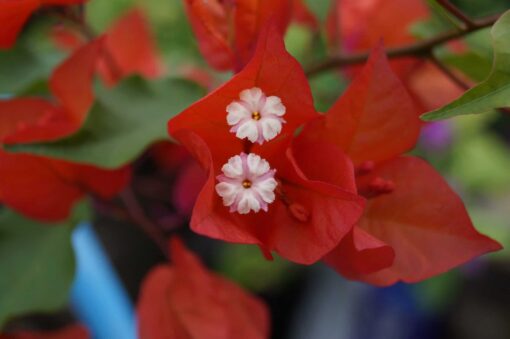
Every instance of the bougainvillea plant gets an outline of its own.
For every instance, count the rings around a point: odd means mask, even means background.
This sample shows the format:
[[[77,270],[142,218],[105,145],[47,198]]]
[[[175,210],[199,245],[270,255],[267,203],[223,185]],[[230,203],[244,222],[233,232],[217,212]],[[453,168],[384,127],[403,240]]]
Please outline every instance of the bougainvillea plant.
[[[270,312],[262,300],[206,267],[183,243],[204,237],[230,243],[256,246],[265,260],[277,258],[300,265],[325,263],[345,278],[378,286],[418,282],[444,273],[482,255],[501,249],[500,243],[476,231],[461,197],[445,178],[414,151],[425,121],[510,107],[507,93],[510,65],[506,60],[510,44],[510,13],[473,20],[448,1],[394,0],[330,1],[329,13],[317,16],[305,0],[181,0],[180,9],[186,15],[193,58],[179,57],[178,37],[172,37],[164,53],[157,49],[167,32],[152,33],[154,26],[143,7],[129,7],[103,29],[89,25],[89,9],[99,0],[0,0],[0,289],[0,338],[87,338],[94,330],[79,322],[51,331],[20,327],[18,320],[27,314],[57,311],[66,305],[74,271],[74,256],[70,238],[76,226],[94,215],[137,225],[169,261],[151,269],[140,285],[137,309],[138,336],[143,339],[268,338],[271,332]],[[492,26],[494,64],[486,80],[473,76],[472,63],[447,64],[453,55],[459,60],[473,49],[466,37]],[[287,31],[297,26],[313,41],[305,52],[286,47]],[[338,80],[324,97],[314,80],[325,73]],[[436,17],[444,18],[439,29]]]

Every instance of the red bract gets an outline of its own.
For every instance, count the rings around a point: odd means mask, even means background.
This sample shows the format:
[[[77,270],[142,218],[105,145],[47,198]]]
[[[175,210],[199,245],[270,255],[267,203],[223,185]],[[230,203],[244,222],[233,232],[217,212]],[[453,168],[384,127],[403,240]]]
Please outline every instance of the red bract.
[[[31,332],[19,332],[8,334],[0,334],[0,339],[88,339],[89,335],[87,331],[84,327],[77,325],[69,326],[63,329],[57,331],[47,332],[49,331]]]
[[[33,12],[43,6],[56,5],[70,5],[83,3],[87,0],[0,0],[0,48],[10,48],[16,41],[18,35]]]
[[[232,242],[257,244],[268,254],[273,250],[292,261],[308,264],[313,263],[333,248],[350,229],[361,213],[362,201],[356,196],[352,166],[339,148],[333,145],[307,145],[291,144],[292,137],[299,126],[317,117],[307,80],[298,62],[286,52],[280,30],[273,25],[262,31],[254,57],[244,69],[224,85],[193,105],[169,122],[169,133],[187,147],[209,173],[209,177],[196,202],[191,221],[191,228],[198,233]],[[258,154],[269,163],[272,169],[276,170],[276,200],[268,206],[268,211],[248,214],[231,213],[215,190],[216,177],[222,173],[222,167],[231,158],[243,152]],[[285,120],[280,136],[261,145],[239,140],[235,135],[229,132],[226,109],[228,105],[237,100],[242,90],[258,88],[268,96],[277,96],[286,107]]]
[[[233,283],[215,274],[209,272],[205,269],[196,256],[189,252],[178,239],[172,239],[170,249],[172,261],[172,265],[162,265],[151,271],[143,284],[138,305],[139,331],[139,339],[188,339],[192,338],[225,339],[243,338],[250,339],[263,339],[269,337],[269,318],[267,309],[263,303],[243,290]]]
[[[130,169],[126,167],[116,170],[104,170],[91,166],[78,164],[36,156],[20,154],[10,154],[0,151],[0,201],[24,214],[37,219],[47,221],[61,220],[67,217],[72,206],[88,192],[92,192],[104,198],[110,198],[122,189],[127,183],[130,177]],[[99,39],[81,48],[55,70],[50,80],[50,87],[55,97],[56,103],[37,98],[16,99],[0,101],[0,137],[2,142],[11,144],[29,142],[55,140],[76,131],[81,126],[93,102],[92,81],[94,68],[101,51],[103,41]]]
[[[163,67],[158,55],[155,42],[150,29],[149,24],[140,10],[134,9],[122,16],[106,33],[106,49],[113,60],[108,60],[102,59],[101,73],[106,82],[111,85],[115,84],[124,77],[136,73],[148,78],[153,78],[162,74]],[[115,63],[117,70],[112,72],[111,62]]]
[[[333,44],[341,44],[340,49],[347,52],[363,52],[373,48],[382,38],[386,47],[399,47],[416,41],[411,32],[412,25],[430,18],[430,14],[425,2],[418,0],[400,0],[390,1],[378,0],[344,1],[338,0],[335,4],[333,11],[329,18],[329,34]],[[411,57],[399,58],[391,61],[392,68],[404,83],[418,106],[420,112],[428,111],[439,107],[451,101],[461,94],[462,90],[447,77],[434,65],[428,62]]]
[[[368,199],[364,214],[350,235],[342,240],[339,246],[325,258],[326,262],[345,276],[379,285],[388,285],[398,281],[415,282],[446,271],[484,253],[499,249],[500,245],[475,230],[460,199],[434,169],[418,158],[401,156],[401,154],[412,148],[417,139],[420,123],[413,109],[412,101],[399,81],[393,74],[380,46],[374,52],[361,74],[357,76],[347,91],[324,116],[306,126],[300,137],[302,143],[313,143],[326,140],[342,148],[353,160],[356,170],[358,192]]]
[[[112,86],[116,84],[124,77],[134,74],[138,74],[148,78],[155,78],[162,74],[163,68],[160,58],[157,51],[156,44],[148,23],[142,11],[138,9],[132,9],[119,18],[107,31],[104,35],[105,39],[104,51],[98,60],[97,65],[99,72],[106,84]],[[53,36],[55,41],[61,48],[73,50],[85,44],[87,39],[79,33],[67,28],[58,27],[54,32]]]
[[[3,126],[10,126],[7,128],[2,128],[1,141],[8,144],[55,140],[61,138],[74,132],[80,127],[93,103],[94,97],[92,86],[95,64],[101,54],[101,50],[104,43],[104,39],[98,39],[76,51],[54,71],[49,81],[49,86],[54,97],[54,102],[39,98],[19,98],[8,100],[0,100],[0,118]]]
[[[276,19],[281,30],[284,31],[290,19],[291,9],[291,0],[273,0],[269,1],[257,0],[231,0],[225,1],[213,0],[209,1],[193,0],[184,0],[189,18],[198,41],[200,51],[212,67],[219,70],[240,70],[251,59],[259,31],[272,18]]]

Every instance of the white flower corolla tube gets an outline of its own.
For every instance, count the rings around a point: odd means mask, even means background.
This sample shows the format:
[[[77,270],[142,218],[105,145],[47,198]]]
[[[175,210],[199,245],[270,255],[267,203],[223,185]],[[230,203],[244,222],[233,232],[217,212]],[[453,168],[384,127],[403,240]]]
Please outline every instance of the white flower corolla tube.
[[[269,96],[268,98],[260,88],[254,87],[254,88],[243,90],[239,96],[240,100],[235,101],[229,104],[226,109],[227,113],[227,124],[233,127],[229,130],[241,139],[247,139],[251,142],[261,144],[274,138],[281,132],[282,126],[286,121],[282,118],[287,110],[278,96]]]
[[[274,177],[276,170],[270,168],[269,163],[254,153],[247,154],[243,153],[230,158],[227,163],[223,165],[222,170],[223,174],[217,177],[219,182],[215,187],[218,194],[223,200],[224,205],[230,207],[230,212],[235,213],[246,214],[251,211],[258,212],[261,210],[268,211],[268,205],[275,201],[275,190],[278,184]]]

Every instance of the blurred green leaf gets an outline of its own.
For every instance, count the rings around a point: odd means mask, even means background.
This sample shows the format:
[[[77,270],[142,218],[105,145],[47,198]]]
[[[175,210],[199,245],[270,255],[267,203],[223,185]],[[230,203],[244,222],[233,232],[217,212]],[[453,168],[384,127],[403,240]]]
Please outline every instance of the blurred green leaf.
[[[87,3],[87,16],[88,20],[97,32],[102,32],[112,25],[112,23],[120,17],[127,11],[135,6],[143,9],[149,21],[165,60],[168,63],[170,72],[174,71],[179,64],[184,63],[190,63],[190,60],[200,62],[201,60],[196,41],[193,34],[183,7],[184,1],[180,0],[172,1],[148,0],[143,1],[125,0],[119,0],[117,1],[92,1]]]
[[[5,94],[16,94],[28,87],[37,80],[43,78],[47,72],[47,68],[37,55],[24,46],[18,44],[15,48],[5,51],[0,51],[0,93]]]
[[[429,312],[437,314],[444,310],[448,309],[454,302],[457,297],[457,291],[458,293],[460,283],[462,283],[462,278],[459,274],[458,270],[453,270],[426,280],[418,284],[411,286],[413,290],[416,299],[422,308]]]
[[[92,109],[83,127],[75,134],[67,138],[55,142],[35,144],[16,145],[4,147],[9,151],[30,153],[108,168],[116,168],[132,161],[144,151],[148,146],[157,141],[169,139],[167,132],[167,121],[198,99],[204,94],[204,90],[197,85],[189,81],[180,79],[169,79],[148,82],[138,77],[131,77],[112,90],[100,88],[96,103]]]
[[[347,87],[347,83],[343,77],[339,73],[333,72],[325,72],[310,79],[310,85],[313,95],[316,109],[320,112],[327,112],[338,99]]]
[[[87,22],[95,29],[99,31],[103,31],[107,29],[114,20],[119,17],[122,13],[126,11],[134,5],[135,1],[133,0],[117,0],[113,1],[90,1],[86,4],[86,8]]]
[[[5,209],[0,212],[0,328],[12,317],[34,312],[49,312],[57,310],[66,305],[68,298],[68,292],[73,279],[75,266],[73,250],[71,244],[72,222],[63,223],[56,225],[47,225],[30,220],[18,215],[11,211]]]
[[[277,257],[273,261],[269,261],[264,258],[256,246],[246,245],[239,245],[225,244],[222,249],[218,264],[216,265],[217,269],[230,279],[250,290],[258,292],[279,288],[291,279],[296,271],[296,267],[290,263]]]
[[[510,186],[510,153],[506,147],[496,136],[489,134],[478,134],[462,140],[456,144],[451,157],[451,171],[455,176],[468,190],[488,193],[492,193],[505,192]]]
[[[455,4],[469,16],[475,18],[479,18],[503,12],[509,8],[509,4],[508,0],[485,0],[481,1],[465,0],[455,0]]]
[[[508,227],[508,220],[510,220],[510,211],[507,206],[510,206],[510,197],[505,195],[491,196],[490,195],[485,197],[483,202],[478,201],[467,205],[471,217],[476,228],[482,233],[494,239],[502,244],[503,248],[501,251],[495,252],[490,254],[490,258],[510,258],[510,233]]]
[[[455,67],[466,75],[471,79],[478,82],[486,79],[491,70],[492,66],[492,60],[481,55],[473,51],[469,51],[459,55],[448,55],[441,58],[443,62],[451,67]]]
[[[319,0],[321,1],[313,0],[305,0],[304,2],[311,12],[321,21],[325,21],[329,13],[331,6],[332,0]]]
[[[13,48],[0,51],[0,95],[8,95],[42,93],[46,93],[46,86],[45,82],[53,70],[64,58],[65,54],[57,50],[48,37],[49,22],[43,20],[34,22],[29,26]]]
[[[467,92],[457,100],[437,110],[427,113],[421,117],[423,120],[428,121],[438,120],[466,114],[482,113],[490,111],[496,108],[510,106],[510,10],[500,18],[491,30],[494,49],[494,59],[493,68],[488,78],[484,81]]]
[[[285,44],[287,51],[297,59],[301,64],[305,64],[310,57],[310,53],[314,50],[311,47],[313,35],[311,31],[305,27],[296,25],[291,25],[287,31],[285,38]]]

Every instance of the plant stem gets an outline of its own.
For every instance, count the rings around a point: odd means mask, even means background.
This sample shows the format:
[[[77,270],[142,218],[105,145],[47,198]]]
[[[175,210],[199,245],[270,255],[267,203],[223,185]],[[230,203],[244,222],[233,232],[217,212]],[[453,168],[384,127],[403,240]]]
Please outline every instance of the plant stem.
[[[461,10],[454,5],[448,0],[437,0],[437,3],[441,6],[452,15],[458,19],[463,23],[464,23],[467,28],[474,27],[476,27],[476,23],[470,18],[464,14]]]
[[[473,25],[459,30],[458,29],[439,34],[434,37],[414,43],[394,48],[390,48],[386,50],[387,58],[395,58],[412,57],[425,58],[430,56],[434,48],[443,44],[463,37],[468,34],[493,25],[497,20],[501,14],[477,21],[473,21]],[[335,68],[351,65],[363,63],[367,61],[370,55],[368,52],[356,53],[358,54],[334,56],[312,66],[305,72],[309,76],[313,76],[323,72]]]
[[[437,59],[435,55],[431,54],[429,58],[432,63],[444,74],[457,85],[461,88],[461,89],[466,90],[470,89],[470,86],[463,80],[459,77],[451,70],[439,60]]]
[[[126,208],[125,210],[134,223],[139,226],[144,233],[158,246],[163,253],[167,256],[167,244],[166,237],[162,229],[156,224],[151,221],[146,215],[135,194],[129,186],[120,194],[120,198],[122,202]]]

